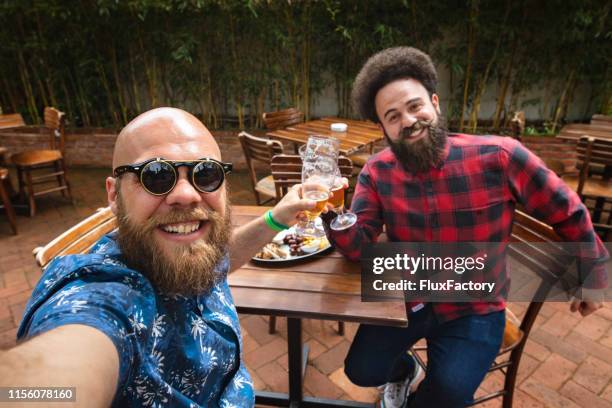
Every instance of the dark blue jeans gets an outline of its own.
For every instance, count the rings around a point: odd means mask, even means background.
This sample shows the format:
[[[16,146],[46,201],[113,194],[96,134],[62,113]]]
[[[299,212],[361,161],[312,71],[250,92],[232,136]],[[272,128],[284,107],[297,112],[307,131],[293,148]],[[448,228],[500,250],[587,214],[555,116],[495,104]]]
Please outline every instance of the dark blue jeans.
[[[349,379],[357,385],[367,387],[379,386],[388,382],[395,382],[404,379],[413,368],[411,359],[406,355],[406,351],[420,339],[425,338],[427,342],[428,369],[425,378],[416,392],[410,395],[408,406],[412,408],[417,407],[462,407],[473,401],[473,396],[498,352],[502,341],[505,323],[504,311],[496,312],[485,315],[472,315],[441,323],[437,320],[429,304],[422,309],[409,315],[409,327],[402,328],[368,325],[360,325],[345,361],[345,372]]]

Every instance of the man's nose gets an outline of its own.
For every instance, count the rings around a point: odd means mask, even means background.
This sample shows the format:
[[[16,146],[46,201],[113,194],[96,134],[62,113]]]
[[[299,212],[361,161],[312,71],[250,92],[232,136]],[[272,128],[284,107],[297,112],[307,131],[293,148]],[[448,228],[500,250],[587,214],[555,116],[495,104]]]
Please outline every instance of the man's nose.
[[[166,201],[168,205],[181,206],[189,206],[202,201],[202,198],[199,191],[192,185],[189,179],[188,169],[185,167],[180,167],[178,170],[178,180],[172,191],[166,196]]]
[[[403,112],[401,117],[402,121],[402,128],[409,128],[417,122],[417,118],[413,115],[407,112]]]

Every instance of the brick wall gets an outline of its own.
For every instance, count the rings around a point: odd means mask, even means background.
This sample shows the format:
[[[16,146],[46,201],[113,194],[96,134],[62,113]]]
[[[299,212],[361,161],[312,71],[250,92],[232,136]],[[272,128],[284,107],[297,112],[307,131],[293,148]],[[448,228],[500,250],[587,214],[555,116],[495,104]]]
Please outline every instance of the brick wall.
[[[522,136],[522,143],[545,162],[549,168],[559,174],[577,173],[577,155],[575,142],[559,139],[552,136]]]
[[[112,160],[112,153],[117,134],[112,129],[78,129],[66,131],[66,158],[68,166],[91,167],[110,167]],[[48,134],[45,129],[33,126],[20,127],[22,128],[7,129],[0,131],[0,146],[7,147],[9,155],[27,150],[48,148]],[[246,165],[243,153],[237,137],[238,130],[221,130],[212,132],[219,145],[224,160],[234,162],[234,168],[238,170],[245,169]],[[266,132],[262,130],[255,130],[250,133],[261,136]]]

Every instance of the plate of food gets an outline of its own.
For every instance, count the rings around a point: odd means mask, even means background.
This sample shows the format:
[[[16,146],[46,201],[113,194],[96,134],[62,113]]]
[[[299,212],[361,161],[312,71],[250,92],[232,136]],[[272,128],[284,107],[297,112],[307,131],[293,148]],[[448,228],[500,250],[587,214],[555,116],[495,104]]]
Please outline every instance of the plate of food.
[[[321,253],[332,247],[326,237],[318,238],[296,235],[295,227],[289,229],[279,232],[270,243],[266,244],[252,259],[258,262],[273,263],[293,261],[307,258]]]

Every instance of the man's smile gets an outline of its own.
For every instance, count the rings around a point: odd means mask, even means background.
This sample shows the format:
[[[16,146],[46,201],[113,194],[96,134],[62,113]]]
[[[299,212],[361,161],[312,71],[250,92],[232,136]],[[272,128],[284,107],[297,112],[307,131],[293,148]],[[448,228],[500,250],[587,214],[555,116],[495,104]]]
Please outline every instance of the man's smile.
[[[404,141],[410,144],[411,144],[421,139],[426,136],[427,136],[428,128],[424,126],[421,130],[411,134],[407,136],[403,136],[402,141]]]
[[[165,238],[176,241],[193,241],[203,236],[208,229],[209,224],[208,220],[195,220],[193,221],[186,221],[177,223],[161,224],[156,228],[161,234]]]

